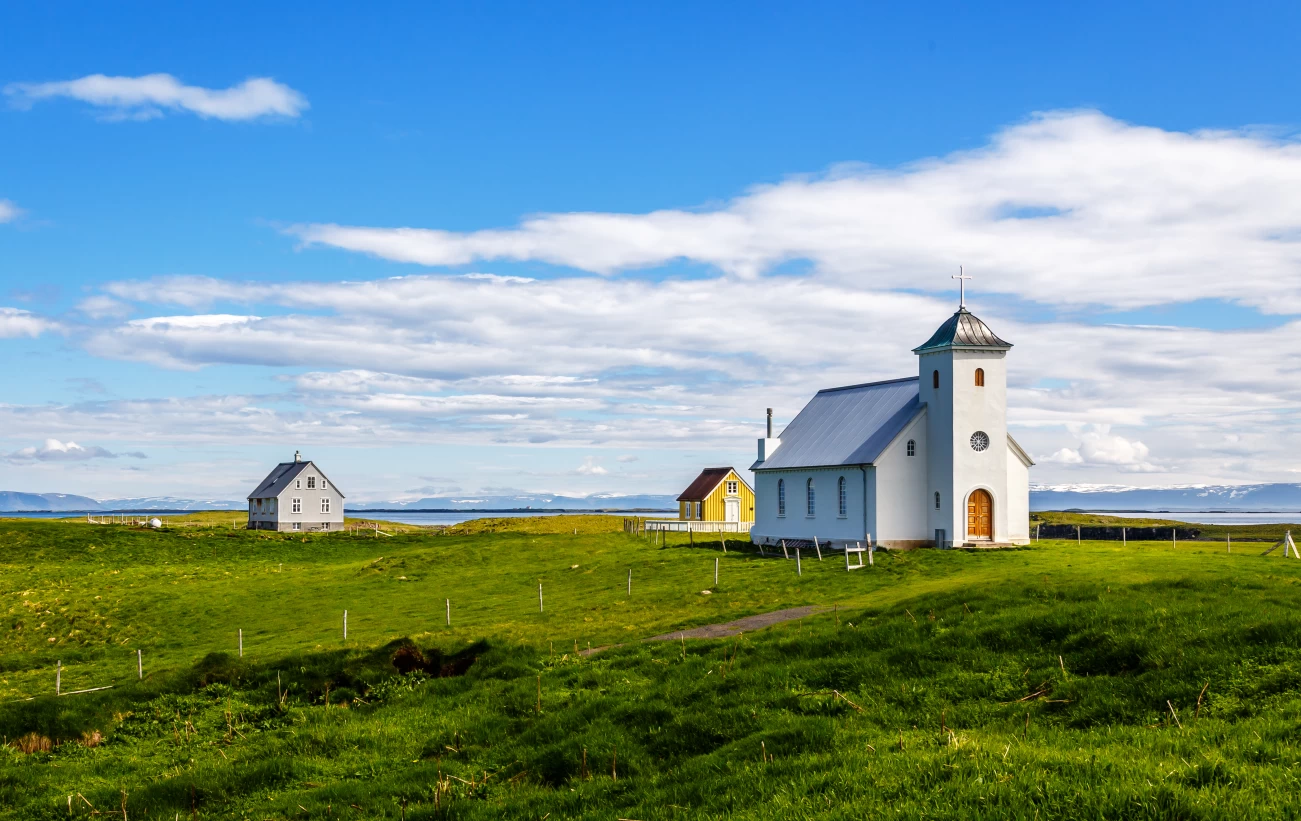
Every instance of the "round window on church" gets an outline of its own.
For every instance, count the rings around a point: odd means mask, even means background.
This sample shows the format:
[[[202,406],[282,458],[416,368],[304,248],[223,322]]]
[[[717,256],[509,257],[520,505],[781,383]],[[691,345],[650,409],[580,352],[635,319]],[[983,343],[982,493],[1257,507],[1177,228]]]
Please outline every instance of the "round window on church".
[[[984,431],[977,431],[971,435],[970,442],[974,451],[981,452],[987,450],[989,446],[989,437]]]

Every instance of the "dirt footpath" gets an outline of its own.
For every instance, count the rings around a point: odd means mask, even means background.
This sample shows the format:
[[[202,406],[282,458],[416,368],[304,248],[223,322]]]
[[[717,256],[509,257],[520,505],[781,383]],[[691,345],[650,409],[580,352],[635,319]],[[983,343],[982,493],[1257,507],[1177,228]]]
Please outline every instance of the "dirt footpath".
[[[826,606],[804,606],[755,615],[722,624],[715,624],[687,630],[677,631],[653,637],[647,640],[654,641],[677,640],[681,638],[706,639],[732,637],[744,631],[752,631],[783,622],[795,620],[826,611]]]

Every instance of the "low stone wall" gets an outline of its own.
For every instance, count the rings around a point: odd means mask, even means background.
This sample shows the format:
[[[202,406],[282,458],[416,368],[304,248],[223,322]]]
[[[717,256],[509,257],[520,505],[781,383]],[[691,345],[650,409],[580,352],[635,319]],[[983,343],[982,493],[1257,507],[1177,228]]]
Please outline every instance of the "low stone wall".
[[[1180,540],[1194,540],[1200,536],[1200,530],[1194,527],[1123,527],[1123,539],[1135,541],[1171,541],[1175,533]],[[1080,525],[1078,529],[1079,539],[1122,541],[1122,526]],[[1042,524],[1037,526],[1039,538],[1050,539],[1075,539],[1077,535],[1077,526],[1065,524]],[[1031,534],[1035,534],[1036,526],[1032,523]]]

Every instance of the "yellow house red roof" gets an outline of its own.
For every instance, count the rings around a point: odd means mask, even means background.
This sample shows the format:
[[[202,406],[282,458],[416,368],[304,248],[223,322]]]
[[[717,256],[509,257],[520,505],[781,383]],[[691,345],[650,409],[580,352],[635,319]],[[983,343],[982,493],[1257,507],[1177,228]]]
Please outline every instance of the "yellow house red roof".
[[[731,467],[705,468],[699,475],[676,500],[680,502],[687,502],[704,501],[725,477],[735,470]]]

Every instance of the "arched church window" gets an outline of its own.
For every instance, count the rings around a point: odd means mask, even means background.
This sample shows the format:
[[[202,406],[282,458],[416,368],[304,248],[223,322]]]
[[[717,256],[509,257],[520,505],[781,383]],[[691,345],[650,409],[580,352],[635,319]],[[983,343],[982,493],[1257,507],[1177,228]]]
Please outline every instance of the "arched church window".
[[[934,494],[934,499],[935,509],[938,510],[941,508],[941,495],[937,490]]]
[[[807,516],[811,517],[815,516],[815,492],[813,479],[809,478],[806,483],[806,496]]]
[[[975,371],[975,386],[980,387],[984,387],[985,383],[985,374],[982,368],[977,368]]]
[[[786,505],[784,479],[779,479],[777,487],[777,496],[778,516],[784,517],[786,513]]]
[[[845,476],[841,476],[838,480],[838,514],[841,518],[847,516],[847,489]]]
[[[915,440],[909,440],[907,443],[906,450],[907,456],[912,457],[916,456],[916,444]]]
[[[938,370],[935,370],[932,377],[933,389],[939,389],[940,385],[940,376]]]

